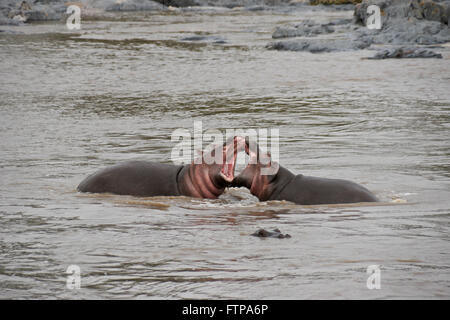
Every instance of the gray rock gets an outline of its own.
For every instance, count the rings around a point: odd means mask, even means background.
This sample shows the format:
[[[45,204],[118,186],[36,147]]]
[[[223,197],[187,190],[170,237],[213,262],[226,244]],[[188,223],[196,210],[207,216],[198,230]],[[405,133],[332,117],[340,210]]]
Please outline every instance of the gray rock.
[[[331,4],[327,5],[321,4],[311,6],[312,8],[311,7],[312,10],[316,9],[318,10],[337,11],[345,11],[354,10],[355,6],[355,4],[349,4]]]
[[[292,0],[192,0],[199,6],[213,6],[230,8],[243,7],[252,7],[256,8],[262,6],[273,6],[288,5]],[[165,0],[157,0],[162,2]],[[178,5],[173,5],[176,6]]]
[[[20,0],[2,0],[0,4],[0,11],[7,20],[0,18],[0,24],[17,24],[17,21],[21,22],[46,21],[58,20],[62,18],[66,8],[62,0],[45,1],[41,0],[34,1],[30,0],[26,1]]]
[[[419,48],[415,47],[411,48],[400,47],[396,48],[385,49],[378,52],[372,57],[367,58],[370,59],[380,59],[401,58],[438,58],[439,60],[443,56],[440,54],[425,48]]]
[[[371,45],[363,40],[355,39],[297,39],[295,40],[280,41],[271,43],[266,46],[269,49],[279,50],[296,51],[307,51],[313,53],[329,52],[338,51],[344,51],[364,49]]]
[[[416,0],[411,0],[409,11],[409,15],[413,16],[418,19],[422,19],[436,21],[441,22],[448,25],[449,23],[450,5],[450,1],[442,1],[420,0],[422,1]]]
[[[448,26],[440,22],[428,20],[416,20],[413,18],[406,20],[401,20],[396,23],[385,23],[381,30],[370,30],[364,27],[360,28],[356,31],[359,38],[377,44],[394,44],[398,45],[415,44],[422,44],[426,45],[440,43],[444,43],[450,41],[450,30]]]
[[[355,9],[354,15],[356,23],[365,26],[368,18],[367,9],[368,6],[374,4],[380,7],[382,15],[382,26],[381,30],[369,30],[363,26],[359,31],[359,36],[368,39],[377,44],[425,44],[442,43],[450,41],[450,31],[448,26],[448,22],[450,10],[450,1],[414,0],[363,0],[361,4],[357,5]]]
[[[12,18],[14,17],[12,17],[10,18],[4,15],[2,11],[0,11],[0,25],[20,25],[24,23],[18,20]]]
[[[192,0],[154,0],[157,2],[165,6],[181,7],[196,6],[200,5],[199,2],[200,1]]]
[[[19,9],[20,4],[18,0],[0,0],[0,25],[17,25],[21,24],[21,22],[16,20],[13,20],[13,15],[11,11]]]
[[[334,24],[321,24],[305,23],[294,26],[280,27],[275,30],[272,38],[293,37],[299,36],[306,37],[312,37],[319,34],[323,34],[330,30],[337,34],[341,33],[354,40],[299,39],[270,43],[267,47],[271,49],[300,51],[321,52],[363,49],[368,47],[372,44],[415,45],[416,44],[427,45],[450,42],[450,30],[448,23],[450,8],[450,0],[443,1],[431,0],[364,0],[359,4],[355,6],[353,25],[344,20]],[[382,26],[381,30],[371,30],[366,27],[368,16],[367,11],[368,5],[378,5],[381,11]]]
[[[52,21],[61,19],[67,7],[58,5],[53,6],[39,5],[33,5],[31,10],[27,10],[23,11],[24,14],[27,19],[27,22],[40,21]]]
[[[317,24],[310,20],[308,20],[298,24],[291,26],[281,26],[277,27],[272,35],[272,38],[275,39],[293,37],[308,37],[315,36],[321,34],[325,34],[334,32],[334,28],[332,27],[330,23],[324,24]]]
[[[353,19],[340,19],[338,20],[332,21],[327,24],[327,25],[334,26],[338,26],[351,24],[353,21]]]
[[[123,0],[125,1],[115,2],[105,7],[105,11],[149,11],[164,10],[167,8],[160,3],[154,1],[148,0]]]
[[[0,30],[0,33],[5,34],[22,34],[24,33],[19,31],[13,30]]]
[[[217,36],[210,36],[197,35],[193,36],[185,37],[179,40],[184,41],[192,41],[205,42],[209,42],[213,43],[220,44],[226,43],[226,41],[223,37]]]
[[[262,11],[267,9],[267,6],[261,5],[255,5],[253,6],[248,6],[244,8],[248,11]]]
[[[362,3],[356,6],[354,14],[356,22],[366,25],[368,15],[367,10],[368,6],[372,5],[376,5],[380,7],[382,14],[382,18],[383,22],[389,22],[397,20],[406,20],[411,18],[442,22],[448,25],[450,1],[424,0],[363,0]]]
[[[184,7],[180,9],[184,12],[189,12],[204,13],[213,14],[229,12],[231,9],[225,7],[215,6],[194,6],[190,7]]]

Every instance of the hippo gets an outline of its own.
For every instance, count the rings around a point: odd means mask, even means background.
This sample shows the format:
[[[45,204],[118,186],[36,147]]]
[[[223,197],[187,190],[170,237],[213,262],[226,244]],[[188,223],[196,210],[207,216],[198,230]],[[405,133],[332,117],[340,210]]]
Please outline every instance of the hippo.
[[[288,234],[282,234],[280,230],[277,228],[275,229],[271,232],[261,228],[257,231],[251,234],[253,236],[262,238],[266,238],[266,237],[283,239],[284,238],[290,238],[292,237]]]
[[[232,187],[245,187],[261,201],[274,200],[285,200],[304,205],[332,204],[347,203],[372,202],[378,201],[374,194],[359,184],[346,180],[315,177],[307,176],[300,174],[296,175],[272,160],[270,153],[262,152],[256,143],[247,137],[245,140],[245,150],[249,157],[249,164],[245,168],[232,182]],[[263,169],[270,174],[262,174]]]
[[[234,178],[234,171],[237,153],[245,148],[245,139],[241,137],[232,137],[222,145],[216,147],[206,154],[202,152],[200,161],[194,161],[187,165],[175,165],[158,163],[147,161],[129,161],[101,169],[85,178],[77,187],[79,192],[100,193],[108,193],[141,197],[164,196],[184,196],[213,199],[218,198],[231,183]]]

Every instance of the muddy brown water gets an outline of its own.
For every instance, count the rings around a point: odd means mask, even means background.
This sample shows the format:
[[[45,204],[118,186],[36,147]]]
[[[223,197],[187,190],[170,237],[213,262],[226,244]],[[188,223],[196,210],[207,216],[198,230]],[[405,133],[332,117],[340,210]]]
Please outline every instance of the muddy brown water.
[[[375,61],[360,59],[374,54],[368,51],[315,54],[265,50],[275,25],[311,17],[326,20],[350,16],[350,12],[251,12],[235,10],[210,15],[202,12],[126,15],[121,19],[82,20],[82,31],[68,31],[61,22],[7,28],[24,34],[0,34],[0,176],[0,299],[116,299],[178,298],[295,299],[323,298],[340,299],[450,298],[449,220],[450,196],[450,67],[448,46],[440,50],[444,59]],[[364,185],[384,201],[378,205],[297,206],[286,202],[260,203],[244,189],[230,189],[218,200],[179,198],[139,198],[76,193],[76,186],[87,175],[107,165],[134,158],[170,163],[172,132],[180,127],[192,131],[194,121],[202,121],[204,129],[251,128],[278,128],[280,133],[280,163],[295,173],[352,180]],[[260,228],[278,229],[293,236],[288,239],[260,239],[249,235]],[[66,269],[76,264],[81,270],[81,289],[68,289]],[[370,290],[366,286],[369,265],[380,265],[381,288]],[[197,34],[223,37],[227,43],[187,42],[179,39]]]

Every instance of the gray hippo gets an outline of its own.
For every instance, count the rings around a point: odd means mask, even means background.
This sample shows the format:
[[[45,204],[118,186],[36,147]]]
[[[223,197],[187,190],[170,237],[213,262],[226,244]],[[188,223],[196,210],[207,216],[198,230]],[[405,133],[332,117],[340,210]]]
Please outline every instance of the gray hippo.
[[[271,232],[261,228],[262,229],[260,229],[252,234],[250,235],[262,238],[266,238],[266,237],[283,239],[284,238],[290,238],[292,237],[288,234],[282,234],[280,230],[276,228]]]
[[[371,192],[364,187],[353,182],[345,180],[314,177],[294,174],[271,159],[270,153],[262,152],[254,141],[250,142],[246,137],[245,150],[250,157],[248,166],[232,181],[232,187],[245,187],[261,201],[274,200],[285,200],[304,205],[374,202],[379,201]],[[271,174],[263,174],[262,169],[269,172]]]
[[[214,199],[220,196],[226,187],[230,185],[234,178],[234,171],[237,153],[245,148],[245,139],[241,137],[232,137],[221,146],[217,147],[207,154],[202,154],[201,161],[194,161],[188,165],[176,165],[164,164],[147,161],[129,161],[102,169],[86,177],[79,185],[77,189],[81,192],[100,193],[109,193],[144,197],[159,196],[185,196]],[[212,161],[219,151],[223,156],[218,155],[222,161]],[[205,160],[208,155],[208,161]]]

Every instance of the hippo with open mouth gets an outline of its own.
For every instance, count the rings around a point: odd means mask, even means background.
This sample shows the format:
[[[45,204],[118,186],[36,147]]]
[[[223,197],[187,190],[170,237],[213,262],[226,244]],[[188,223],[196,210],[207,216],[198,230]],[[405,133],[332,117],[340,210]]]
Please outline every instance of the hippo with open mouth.
[[[236,136],[227,140],[222,146],[218,146],[209,153],[202,153],[201,158],[188,165],[176,165],[164,164],[146,161],[129,161],[102,169],[86,177],[79,185],[77,189],[81,192],[100,193],[107,193],[145,197],[158,196],[186,196],[213,199],[218,198],[233,181],[237,153],[245,149],[245,138]]]
[[[234,179],[232,186],[237,187],[245,187],[261,201],[274,200],[285,200],[304,205],[330,204],[368,202],[375,202],[379,200],[368,190],[364,187],[351,181],[336,179],[320,178],[294,174],[271,159],[270,153],[266,153],[261,151],[255,141],[246,138],[245,150],[249,157],[249,163],[245,169]]]

